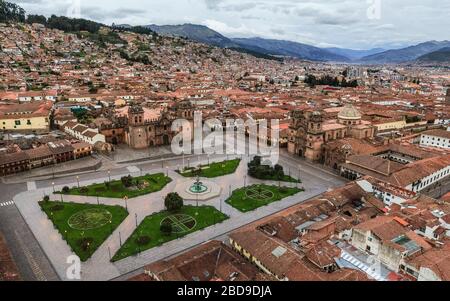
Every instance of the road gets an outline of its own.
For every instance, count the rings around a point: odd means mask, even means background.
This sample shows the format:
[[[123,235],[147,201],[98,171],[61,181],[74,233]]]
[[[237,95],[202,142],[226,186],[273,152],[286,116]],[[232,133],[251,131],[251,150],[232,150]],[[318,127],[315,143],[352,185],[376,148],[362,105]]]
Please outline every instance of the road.
[[[0,206],[0,228],[6,240],[23,280],[28,281],[54,281],[59,279],[50,262],[41,248],[16,206],[11,201],[16,194],[27,190],[27,184],[4,184],[0,183],[0,189],[1,193]]]

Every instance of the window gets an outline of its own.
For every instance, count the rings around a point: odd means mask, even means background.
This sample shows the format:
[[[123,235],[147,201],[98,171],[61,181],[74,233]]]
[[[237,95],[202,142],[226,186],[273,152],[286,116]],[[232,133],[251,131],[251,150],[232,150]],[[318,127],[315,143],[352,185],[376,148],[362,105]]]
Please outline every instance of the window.
[[[371,248],[370,246],[366,246],[366,251],[369,252],[370,252]]]
[[[18,126],[16,125],[21,125],[21,121],[19,120],[15,120],[15,125]]]
[[[31,121],[29,120],[27,120],[27,125],[31,125]]]

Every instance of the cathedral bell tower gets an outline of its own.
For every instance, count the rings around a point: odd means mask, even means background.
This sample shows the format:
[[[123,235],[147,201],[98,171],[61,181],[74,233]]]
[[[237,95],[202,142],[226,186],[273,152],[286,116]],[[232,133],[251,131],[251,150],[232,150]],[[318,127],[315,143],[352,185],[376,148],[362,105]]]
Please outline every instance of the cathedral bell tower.
[[[144,114],[144,109],[138,105],[134,105],[128,108],[128,122],[127,141],[130,146],[135,149],[142,149],[148,147],[148,134],[147,129],[145,125]]]
[[[321,149],[324,142],[323,121],[323,117],[321,113],[317,111],[310,113],[307,123],[307,128],[306,147],[305,156],[307,160],[314,161],[321,161]]]
[[[134,106],[129,107],[128,114],[128,122],[129,126],[139,126],[144,124],[144,111],[142,107],[134,105]]]

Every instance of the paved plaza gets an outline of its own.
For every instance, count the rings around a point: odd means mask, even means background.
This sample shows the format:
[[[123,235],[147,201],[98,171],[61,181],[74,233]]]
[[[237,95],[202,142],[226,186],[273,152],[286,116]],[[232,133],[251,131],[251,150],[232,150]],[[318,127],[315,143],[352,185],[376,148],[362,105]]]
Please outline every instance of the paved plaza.
[[[123,199],[102,198],[64,195],[63,200],[67,202],[114,205],[119,205],[128,208],[129,215],[107,240],[101,245],[91,258],[81,264],[82,280],[109,280],[138,269],[150,263],[170,256],[214,238],[225,234],[247,224],[294,205],[300,203],[343,183],[324,173],[319,176],[307,171],[307,168],[302,169],[302,184],[288,183],[281,183],[285,186],[294,187],[304,187],[306,191],[247,213],[242,213],[225,203],[232,191],[243,186],[262,183],[278,185],[278,182],[256,180],[247,176],[247,166],[248,158],[244,157],[240,165],[234,174],[212,179],[221,189],[218,196],[203,202],[199,205],[211,205],[231,217],[224,222],[148,250],[137,255],[112,263],[109,259],[120,249],[120,242],[124,242],[133,232],[136,228],[136,215],[138,224],[147,216],[160,211],[164,209],[164,197],[178,186],[186,182],[186,178],[178,174],[173,167],[169,169],[160,167],[144,171],[149,173],[168,172],[173,181],[161,191],[128,200],[126,205]],[[66,271],[69,266],[66,259],[73,254],[67,244],[41,209],[38,204],[44,195],[51,195],[51,200],[60,201],[62,196],[52,194],[53,186],[36,188],[35,184],[27,184],[28,190],[17,195],[14,199],[15,203],[61,279],[67,281]],[[143,169],[128,166],[123,174],[115,174],[111,179],[116,180],[125,175],[139,176]],[[107,176],[102,178],[95,178],[87,180],[80,180],[80,185],[84,186],[110,180]],[[282,158],[281,163],[287,170],[294,169],[295,163]],[[57,191],[66,185],[76,187],[76,183],[56,185],[53,189]],[[197,201],[185,201],[185,205],[196,205]],[[295,172],[291,175],[296,177]]]

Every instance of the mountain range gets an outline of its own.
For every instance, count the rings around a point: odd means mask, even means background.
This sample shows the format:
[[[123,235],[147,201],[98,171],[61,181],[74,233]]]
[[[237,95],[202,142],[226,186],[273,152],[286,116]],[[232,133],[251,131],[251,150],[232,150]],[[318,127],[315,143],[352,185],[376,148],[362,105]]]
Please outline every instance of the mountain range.
[[[440,62],[443,63],[450,63],[450,47],[446,47],[435,51],[421,56],[416,60],[417,62],[426,63]]]
[[[450,46],[450,41],[432,41],[426,42],[400,49],[392,49],[388,50],[380,48],[376,48],[368,50],[359,50],[340,48],[321,48],[301,43],[283,40],[267,39],[257,37],[251,38],[229,38],[211,29],[206,26],[193,24],[185,24],[181,25],[150,25],[144,26],[161,35],[179,36],[203,43],[223,48],[231,48],[238,51],[264,55],[269,57],[276,56],[292,57],[302,59],[316,61],[328,61],[354,63],[377,64],[404,63],[413,62],[417,60],[422,61],[432,62],[435,57],[439,62],[449,61],[441,58],[449,51],[438,52],[440,53],[423,58],[421,57]]]

